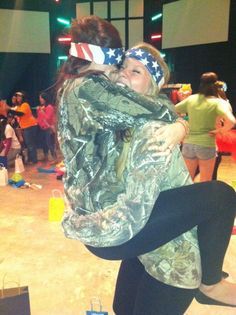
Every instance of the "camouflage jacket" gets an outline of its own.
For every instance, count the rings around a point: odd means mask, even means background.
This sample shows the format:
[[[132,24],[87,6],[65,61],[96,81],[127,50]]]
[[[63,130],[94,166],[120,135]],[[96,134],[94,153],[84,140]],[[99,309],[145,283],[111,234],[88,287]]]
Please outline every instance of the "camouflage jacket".
[[[159,154],[146,149],[146,142],[151,137],[155,137],[155,130],[167,123],[175,121],[177,115],[170,107],[170,102],[165,98],[158,98],[150,100],[128,89],[117,86],[100,76],[92,76],[84,79],[67,80],[62,88],[59,107],[58,120],[58,128],[59,142],[64,158],[66,169],[64,180],[64,187],[69,209],[63,220],[64,233],[67,237],[79,240],[85,244],[97,247],[103,247],[119,245],[129,240],[141,230],[149,219],[153,206],[161,191],[191,183],[178,146],[168,155]],[[139,257],[148,272],[154,277],[166,283],[180,287],[193,288],[198,287],[201,277],[200,258],[197,238],[196,227],[159,248]],[[117,131],[132,128],[132,136],[130,140],[126,165],[121,179],[117,179],[116,166],[117,160],[121,153],[124,142],[117,138]]]

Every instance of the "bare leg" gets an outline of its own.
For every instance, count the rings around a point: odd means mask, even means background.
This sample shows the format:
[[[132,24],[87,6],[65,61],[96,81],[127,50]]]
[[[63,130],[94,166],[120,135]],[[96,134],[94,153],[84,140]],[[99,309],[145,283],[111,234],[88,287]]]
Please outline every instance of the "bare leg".
[[[211,159],[205,160],[199,160],[200,174],[200,180],[201,182],[208,181],[212,180],[212,175],[214,170],[215,162],[215,158]]]
[[[185,158],[184,160],[189,172],[192,179],[193,180],[194,180],[196,172],[198,165],[198,159],[187,159]]]

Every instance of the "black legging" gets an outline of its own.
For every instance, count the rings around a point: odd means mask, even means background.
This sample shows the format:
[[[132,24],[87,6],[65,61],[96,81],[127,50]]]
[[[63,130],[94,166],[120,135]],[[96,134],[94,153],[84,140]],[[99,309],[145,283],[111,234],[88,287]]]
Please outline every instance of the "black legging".
[[[145,271],[144,267],[138,259],[139,258],[133,258],[122,261],[117,279],[113,308],[116,315],[183,315],[192,301],[196,292],[196,289],[183,289],[167,285],[158,281],[152,277]]]
[[[121,245],[112,247],[98,248],[87,246],[88,249],[97,256],[105,259],[114,260],[122,260],[136,257],[153,250],[157,248],[196,226],[198,226],[198,236],[202,267],[202,282],[209,285],[217,283],[222,278],[222,267],[224,258],[230,238],[236,211],[236,197],[235,192],[231,186],[219,181],[211,181],[177,188],[161,192],[155,204],[149,220],[143,229],[135,236],[132,239]]]

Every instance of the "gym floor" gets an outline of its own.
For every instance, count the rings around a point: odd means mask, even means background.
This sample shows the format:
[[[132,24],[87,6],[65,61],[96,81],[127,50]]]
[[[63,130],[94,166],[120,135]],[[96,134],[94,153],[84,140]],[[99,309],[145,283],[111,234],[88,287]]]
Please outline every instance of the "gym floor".
[[[13,281],[29,287],[31,310],[31,315],[85,315],[86,311],[90,309],[90,300],[94,297],[100,298],[104,310],[108,311],[112,315],[112,301],[119,262],[107,261],[98,258],[89,253],[79,241],[67,239],[64,235],[59,222],[49,222],[48,217],[48,203],[54,188],[63,191],[62,181],[57,179],[55,173],[39,173],[36,166],[26,166],[26,170],[22,175],[27,182],[42,186],[42,189],[33,188],[14,188],[10,186],[0,187],[0,229],[1,233],[0,254],[0,285],[5,274],[8,287],[17,286]],[[236,315],[236,310],[231,308],[201,305],[194,300],[185,315]],[[229,280],[236,282],[236,236],[232,236],[225,261],[224,270],[230,274]],[[220,166],[218,178],[230,184],[232,180],[236,179],[236,162],[233,162],[230,156],[224,156]],[[13,174],[10,170],[9,177]]]

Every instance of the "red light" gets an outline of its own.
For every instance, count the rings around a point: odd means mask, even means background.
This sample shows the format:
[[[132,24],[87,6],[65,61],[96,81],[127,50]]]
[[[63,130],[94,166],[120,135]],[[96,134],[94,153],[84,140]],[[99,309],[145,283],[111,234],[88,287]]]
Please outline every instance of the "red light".
[[[71,41],[71,37],[58,37],[58,42],[63,43],[70,43]]]
[[[160,34],[153,34],[152,36],[151,34],[151,39],[161,39],[162,35]]]

